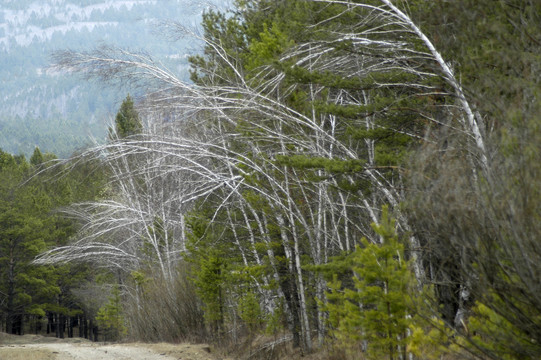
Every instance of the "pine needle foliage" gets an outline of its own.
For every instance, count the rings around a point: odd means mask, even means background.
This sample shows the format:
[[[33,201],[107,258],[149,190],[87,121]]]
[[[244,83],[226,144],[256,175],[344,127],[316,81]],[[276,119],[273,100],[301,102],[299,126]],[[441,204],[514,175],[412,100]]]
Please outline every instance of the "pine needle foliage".
[[[122,103],[118,112],[115,118],[115,128],[116,134],[119,138],[123,138],[141,133],[143,128],[142,123],[139,117],[137,110],[135,109],[134,102],[129,93]]]
[[[406,359],[409,330],[413,322],[410,310],[412,304],[411,291],[415,281],[404,255],[404,245],[399,241],[395,228],[395,221],[389,216],[388,209],[384,207],[382,213],[380,224],[373,224],[374,231],[381,237],[381,244],[369,243],[364,237],[353,253],[348,256],[348,261],[351,265],[353,286],[344,288],[336,275],[329,285],[330,291],[326,293],[327,301],[325,307],[329,315],[329,324],[332,328],[331,335],[336,339],[338,346],[345,346],[352,352],[360,350],[366,353],[366,358],[371,359],[387,358],[392,359]]]
[[[104,328],[111,340],[116,340],[127,334],[127,328],[124,321],[122,302],[121,296],[119,288],[115,286],[112,291],[107,303],[102,307],[98,311],[96,319],[100,327]]]

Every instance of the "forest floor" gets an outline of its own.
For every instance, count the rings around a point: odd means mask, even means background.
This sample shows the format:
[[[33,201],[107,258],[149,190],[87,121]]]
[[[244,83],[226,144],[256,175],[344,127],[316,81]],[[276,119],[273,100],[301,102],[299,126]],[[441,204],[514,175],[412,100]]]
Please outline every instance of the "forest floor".
[[[0,333],[0,360],[118,360],[217,360],[226,358],[212,353],[209,346],[202,344],[173,344],[159,343],[155,344],[137,343],[106,344],[102,343],[94,343],[82,338],[60,339],[35,335],[27,335],[19,336]]]

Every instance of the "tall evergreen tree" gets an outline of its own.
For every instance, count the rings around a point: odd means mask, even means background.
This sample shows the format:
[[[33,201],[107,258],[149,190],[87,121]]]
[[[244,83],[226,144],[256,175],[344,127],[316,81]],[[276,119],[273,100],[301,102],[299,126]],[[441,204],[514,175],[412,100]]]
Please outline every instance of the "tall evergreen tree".
[[[31,170],[30,166],[23,157],[15,157],[1,151],[0,156],[0,176],[1,180],[0,193],[0,256],[2,279],[0,286],[5,297],[2,302],[2,312],[5,317],[6,332],[21,334],[23,330],[24,317],[30,314],[40,316],[44,315],[44,305],[58,289],[50,277],[52,273],[45,268],[42,272],[30,263],[40,252],[45,250],[53,230],[49,225],[55,225],[47,221],[47,214],[50,210],[51,202],[49,195],[44,192],[36,182],[28,182],[23,185],[23,181],[28,180]]]
[[[409,332],[414,322],[412,309],[415,281],[410,266],[404,257],[404,246],[398,239],[394,220],[389,217],[388,210],[384,207],[380,225],[373,224],[375,230],[383,241],[379,244],[369,243],[365,238],[347,258],[348,274],[353,277],[344,281],[350,284],[353,279],[353,286],[344,288],[336,273],[332,274],[334,280],[330,282],[331,292],[326,294],[325,308],[329,313],[329,322],[331,326],[331,334],[337,341],[336,347],[345,347],[349,350],[366,352],[366,359],[408,359]],[[331,263],[320,267],[328,272],[338,265]]]
[[[69,317],[78,313],[80,306],[71,295],[71,290],[81,284],[76,283],[85,277],[85,272],[76,275],[70,266],[38,266],[32,262],[41,253],[53,246],[63,246],[74,231],[73,222],[54,211],[57,207],[65,206],[76,199],[82,199],[95,195],[96,188],[99,184],[99,171],[79,178],[80,170],[51,181],[60,172],[65,171],[61,167],[43,168],[43,162],[54,158],[53,154],[42,154],[37,147],[29,163],[22,157],[0,152],[0,271],[1,275],[0,290],[2,297],[0,310],[6,332],[20,334],[27,330],[38,331],[42,320],[46,315],[57,318],[56,325],[57,335],[63,336],[63,327],[68,321]],[[68,327],[68,335],[72,337],[73,333]],[[86,187],[80,186],[83,181]],[[33,328],[28,324],[31,320]]]
[[[36,147],[31,157],[30,158],[30,164],[34,166],[37,166],[41,164],[44,160],[43,154],[42,153],[38,147]]]
[[[143,127],[138,113],[135,108],[133,100],[129,94],[123,101],[117,114],[115,118],[115,130],[116,134],[119,138],[123,138],[138,134],[142,132]]]

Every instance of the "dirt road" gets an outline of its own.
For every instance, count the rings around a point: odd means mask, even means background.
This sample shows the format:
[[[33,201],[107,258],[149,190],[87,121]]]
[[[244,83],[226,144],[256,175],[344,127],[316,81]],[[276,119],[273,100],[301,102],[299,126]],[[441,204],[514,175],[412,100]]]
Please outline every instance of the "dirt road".
[[[80,339],[73,339],[61,340],[32,336],[20,337],[4,336],[0,341],[0,360],[215,360],[224,358],[211,353],[209,347],[205,345],[179,344],[143,344],[139,343],[121,344],[99,344]]]

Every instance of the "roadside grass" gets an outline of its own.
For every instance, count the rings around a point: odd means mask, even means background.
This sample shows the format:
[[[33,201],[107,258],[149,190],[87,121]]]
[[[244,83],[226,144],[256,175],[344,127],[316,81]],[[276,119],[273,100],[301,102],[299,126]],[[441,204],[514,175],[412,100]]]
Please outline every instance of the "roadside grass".
[[[52,350],[42,349],[25,349],[18,346],[14,348],[7,346],[0,346],[0,360],[56,360],[56,354]]]

